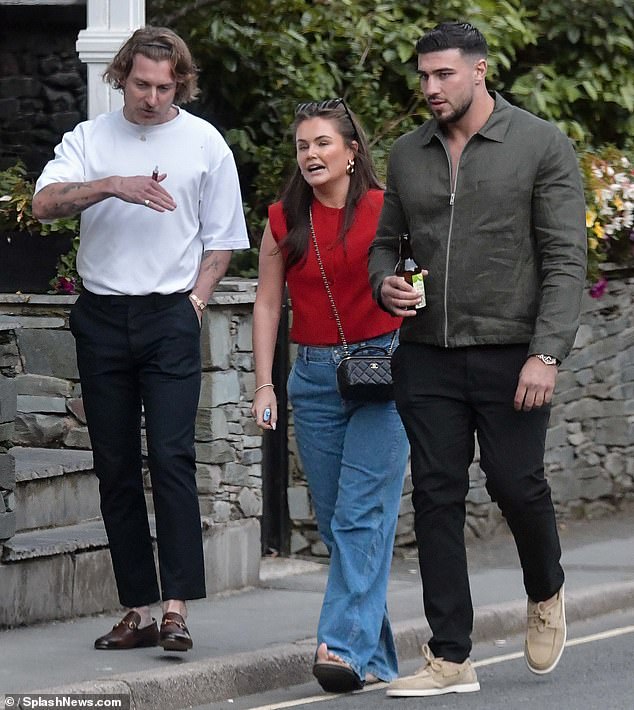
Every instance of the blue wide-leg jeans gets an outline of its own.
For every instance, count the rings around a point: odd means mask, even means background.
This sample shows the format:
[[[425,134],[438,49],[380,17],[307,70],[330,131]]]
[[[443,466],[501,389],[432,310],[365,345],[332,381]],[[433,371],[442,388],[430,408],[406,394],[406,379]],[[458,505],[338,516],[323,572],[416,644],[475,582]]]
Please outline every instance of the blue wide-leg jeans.
[[[384,680],[390,680],[398,676],[398,663],[386,603],[387,588],[408,450],[407,437],[394,403],[355,403],[342,400],[336,388],[336,366],[343,356],[343,348],[299,346],[298,355],[289,376],[288,391],[293,408],[296,439],[302,464],[307,478],[321,536],[330,553],[329,574],[317,632],[318,644],[325,642],[329,649],[347,661],[363,681],[367,671]],[[389,346],[391,334],[353,345]]]

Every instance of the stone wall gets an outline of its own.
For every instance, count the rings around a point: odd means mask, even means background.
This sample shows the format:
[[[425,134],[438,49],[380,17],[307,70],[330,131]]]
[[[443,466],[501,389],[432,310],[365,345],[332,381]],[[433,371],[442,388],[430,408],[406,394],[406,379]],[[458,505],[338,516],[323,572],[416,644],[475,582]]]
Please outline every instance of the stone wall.
[[[16,483],[14,458],[9,452],[14,430],[14,421],[16,414],[16,393],[14,381],[10,378],[0,375],[0,542],[8,539],[15,533],[16,527],[15,496],[15,487]]]
[[[81,5],[65,6],[32,6],[18,5],[0,6],[0,170],[12,164],[20,157],[32,174],[39,174],[46,161],[52,157],[54,147],[60,140],[63,132],[70,130],[81,120],[86,119],[86,68],[80,61],[75,50],[75,44],[79,30],[86,26],[86,7]]]
[[[559,374],[547,443],[546,466],[559,519],[609,515],[626,501],[634,500],[634,277],[611,280],[607,293],[599,300],[584,298],[582,322],[572,353],[564,363]],[[251,327],[255,281],[237,279],[225,281],[205,314],[203,329],[203,378],[196,432],[199,489],[202,513],[216,523],[259,517],[262,511],[261,436],[249,411],[254,384]],[[1,383],[10,382],[17,394],[14,442],[23,446],[86,448],[89,444],[81,404],[72,338],[67,328],[67,310],[74,296],[0,296],[0,373],[10,380],[0,380],[0,412],[9,423],[11,411]],[[291,411],[289,426],[289,475],[288,500],[291,523],[291,553],[326,554],[319,538],[294,439]],[[484,477],[476,461],[470,468],[471,483],[467,503],[467,536],[484,537],[494,533],[504,521],[486,493]],[[397,533],[397,546],[414,542],[410,477],[406,478]],[[0,486],[5,500],[10,500],[11,467],[0,451]]]
[[[582,320],[573,350],[560,369],[548,435],[545,464],[559,521],[608,515],[627,502],[634,500],[634,277],[610,281],[607,293],[600,300],[584,296]],[[326,554],[325,548],[319,539],[295,446],[291,440],[289,507],[292,520],[291,553]],[[467,537],[487,537],[505,524],[497,508],[491,501],[485,487],[485,479],[476,460],[470,469],[470,489],[467,500]],[[406,545],[414,542],[411,478],[406,476],[397,532],[396,545]]]
[[[204,314],[201,340],[203,368],[201,392],[196,424],[197,475],[202,515],[212,524],[259,517],[262,511],[261,452],[261,434],[250,413],[251,394],[254,386],[251,328],[255,284],[251,281],[226,279]],[[11,423],[13,444],[27,447],[88,449],[90,444],[81,400],[73,337],[68,328],[68,313],[75,296],[18,295],[0,295],[0,406],[5,402],[1,382],[11,383],[14,398],[17,393],[17,410],[10,411],[7,404],[7,420]],[[2,459],[0,454],[0,486],[10,482],[10,476],[2,474]]]

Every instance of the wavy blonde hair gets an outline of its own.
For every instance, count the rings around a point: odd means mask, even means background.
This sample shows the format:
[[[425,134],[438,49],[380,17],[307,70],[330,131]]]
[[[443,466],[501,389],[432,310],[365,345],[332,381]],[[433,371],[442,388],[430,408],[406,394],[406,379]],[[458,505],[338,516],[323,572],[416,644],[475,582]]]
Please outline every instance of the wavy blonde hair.
[[[125,82],[131,71],[135,54],[140,54],[154,61],[168,60],[172,69],[177,84],[174,102],[178,105],[192,101],[200,93],[197,83],[198,71],[186,43],[174,32],[168,28],[147,26],[135,31],[119,50],[103,74],[103,79],[117,89],[122,89]]]

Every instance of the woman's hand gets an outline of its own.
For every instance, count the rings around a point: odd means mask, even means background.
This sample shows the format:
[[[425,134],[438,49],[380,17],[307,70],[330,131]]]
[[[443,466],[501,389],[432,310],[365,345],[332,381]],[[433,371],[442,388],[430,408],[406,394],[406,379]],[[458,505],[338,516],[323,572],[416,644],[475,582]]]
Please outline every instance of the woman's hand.
[[[275,430],[277,421],[277,402],[273,387],[267,386],[255,393],[254,399],[251,410],[258,426],[265,430]]]

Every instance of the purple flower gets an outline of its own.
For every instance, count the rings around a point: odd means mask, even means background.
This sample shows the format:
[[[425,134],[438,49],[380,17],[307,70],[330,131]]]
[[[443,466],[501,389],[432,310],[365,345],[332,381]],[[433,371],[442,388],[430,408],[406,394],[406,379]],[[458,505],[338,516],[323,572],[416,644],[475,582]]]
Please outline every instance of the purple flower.
[[[604,294],[607,288],[608,282],[604,277],[595,282],[590,289],[590,296],[596,299],[601,298]]]
[[[65,276],[58,277],[55,285],[55,289],[56,293],[66,295],[72,295],[76,293],[76,282],[74,278]]]

